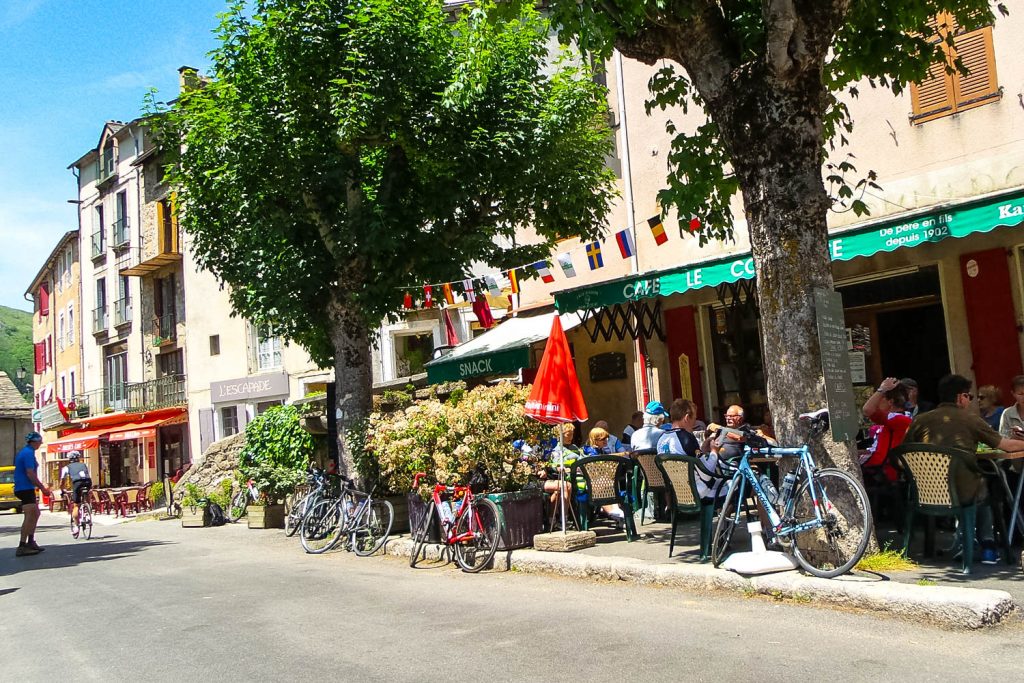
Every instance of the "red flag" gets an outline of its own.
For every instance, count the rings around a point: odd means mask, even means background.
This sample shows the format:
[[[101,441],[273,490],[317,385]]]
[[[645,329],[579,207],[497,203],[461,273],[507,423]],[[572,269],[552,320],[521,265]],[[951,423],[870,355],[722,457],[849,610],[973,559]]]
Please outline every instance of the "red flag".
[[[411,294],[407,291],[404,296],[404,307],[407,309],[412,309],[414,308],[413,304],[413,300]]]
[[[62,416],[66,422],[70,422],[69,414],[67,406],[63,402],[59,396],[56,399],[57,406]]]
[[[432,289],[432,285],[424,285],[424,307],[428,308],[433,307]]]
[[[474,299],[473,304],[473,310],[480,324],[484,329],[488,329],[494,325],[494,320],[485,296],[481,296]]]
[[[457,346],[460,342],[448,309],[446,307],[443,312],[445,331],[446,331],[447,343],[448,346]]]
[[[551,424],[576,421],[583,422],[589,418],[578,380],[568,342],[558,316],[555,315],[545,350],[533,384],[530,396],[525,405],[526,415],[539,421]]]

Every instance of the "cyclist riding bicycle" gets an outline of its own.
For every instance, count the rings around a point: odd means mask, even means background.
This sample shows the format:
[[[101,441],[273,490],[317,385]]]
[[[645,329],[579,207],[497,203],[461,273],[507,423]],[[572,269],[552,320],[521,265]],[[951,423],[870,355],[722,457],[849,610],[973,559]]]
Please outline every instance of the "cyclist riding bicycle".
[[[87,494],[92,487],[92,479],[87,465],[81,461],[82,455],[80,451],[71,451],[69,455],[69,463],[61,470],[60,481],[70,480],[73,493],[73,505],[71,511],[72,524],[75,524],[77,519],[78,506],[82,501],[82,497]]]

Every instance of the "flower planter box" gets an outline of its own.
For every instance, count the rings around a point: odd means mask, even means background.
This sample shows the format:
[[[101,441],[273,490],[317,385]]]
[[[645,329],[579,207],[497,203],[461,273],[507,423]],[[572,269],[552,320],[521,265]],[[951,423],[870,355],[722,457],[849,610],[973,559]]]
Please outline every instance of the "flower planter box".
[[[284,529],[285,506],[281,504],[264,506],[252,505],[246,508],[249,529]]]
[[[532,546],[534,536],[543,531],[544,513],[544,496],[542,492],[534,490],[505,493],[489,494],[485,496],[498,506],[501,525],[501,539],[498,546],[499,551]]]
[[[424,514],[426,514],[428,507],[428,503],[423,501],[417,493],[413,492],[409,492],[406,497],[408,510],[408,516],[410,533],[418,528]],[[430,521],[428,532],[427,541],[431,543],[441,543],[441,536],[436,511]]]
[[[407,496],[401,495],[395,495],[384,498],[391,503],[394,512],[391,533],[394,534],[410,533],[409,518],[409,501]]]
[[[189,528],[199,528],[207,526],[208,519],[205,507],[193,507],[186,505],[182,507],[182,518],[181,516],[182,527]]]

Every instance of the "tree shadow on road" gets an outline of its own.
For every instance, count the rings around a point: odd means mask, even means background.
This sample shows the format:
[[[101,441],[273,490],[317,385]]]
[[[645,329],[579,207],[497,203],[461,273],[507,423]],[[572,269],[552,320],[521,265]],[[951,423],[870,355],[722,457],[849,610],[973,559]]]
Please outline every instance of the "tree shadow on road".
[[[172,542],[156,540],[123,540],[112,536],[102,537],[95,536],[89,540],[79,540],[66,543],[47,545],[45,551],[37,555],[25,557],[15,557],[15,548],[4,548],[0,557],[0,576],[12,575],[20,572],[71,567],[87,563],[121,559],[158,546],[173,545]]]

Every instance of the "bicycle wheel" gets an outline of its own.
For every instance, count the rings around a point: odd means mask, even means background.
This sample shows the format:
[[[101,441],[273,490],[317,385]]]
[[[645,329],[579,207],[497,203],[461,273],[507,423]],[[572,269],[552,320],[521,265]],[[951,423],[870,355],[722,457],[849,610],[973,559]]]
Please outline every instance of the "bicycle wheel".
[[[233,523],[245,516],[248,502],[248,494],[247,490],[243,488],[232,499],[227,512],[228,521]]]
[[[340,537],[343,529],[343,517],[340,506],[336,501],[323,500],[319,502],[309,511],[302,521],[299,534],[301,545],[307,553],[318,554],[325,552],[335,545]]]
[[[457,562],[465,572],[477,573],[491,562],[500,540],[500,517],[496,504],[487,498],[474,497],[471,509],[457,519],[454,533],[456,537],[471,532],[473,537],[455,544],[455,557]]]
[[[864,489],[853,477],[841,470],[829,468],[817,471],[812,477],[822,517],[822,527],[802,532],[794,537],[792,546],[796,559],[805,570],[816,576],[830,578],[846,573],[860,560],[866,550],[872,526],[871,510]],[[794,515],[796,525],[816,520],[814,502],[810,487],[804,482],[795,497]]]
[[[740,521],[742,502],[739,498],[741,489],[744,481],[741,476],[735,476],[731,482],[719,514],[712,539],[711,558],[714,567],[719,567],[727,552],[734,532]]]
[[[93,523],[91,511],[91,506],[87,503],[83,503],[80,512],[80,534],[87,540],[91,538],[93,527]]]
[[[353,538],[352,545],[353,550],[357,556],[363,557],[371,555],[379,550],[386,542],[393,523],[394,512],[392,504],[386,500],[370,499],[369,503],[355,523],[351,533]]]
[[[412,531],[411,539],[413,542],[413,551],[410,557],[410,567],[415,567],[418,561],[429,534],[429,529],[431,521],[435,513],[435,505],[432,499],[426,509],[424,515],[420,521],[418,527]]]
[[[301,524],[311,498],[312,494],[305,494],[296,501],[287,506],[285,518],[285,534],[289,537],[295,534]]]

